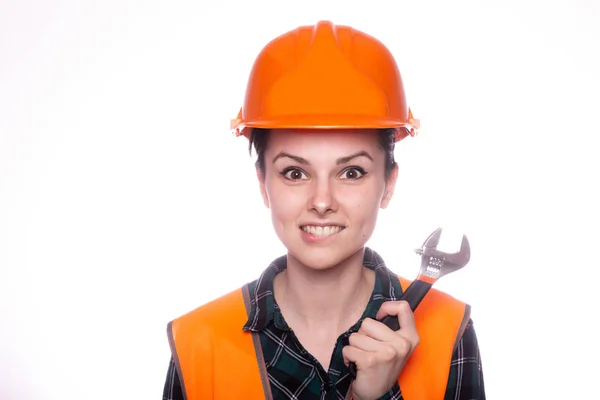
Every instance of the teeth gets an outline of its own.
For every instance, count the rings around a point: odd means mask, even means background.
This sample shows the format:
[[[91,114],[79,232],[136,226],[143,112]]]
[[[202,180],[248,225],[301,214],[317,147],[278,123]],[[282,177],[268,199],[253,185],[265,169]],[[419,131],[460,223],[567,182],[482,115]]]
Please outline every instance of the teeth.
[[[324,226],[326,227],[318,226],[302,226],[301,229],[306,232],[316,236],[330,236],[335,234],[339,232],[342,228],[338,226]]]

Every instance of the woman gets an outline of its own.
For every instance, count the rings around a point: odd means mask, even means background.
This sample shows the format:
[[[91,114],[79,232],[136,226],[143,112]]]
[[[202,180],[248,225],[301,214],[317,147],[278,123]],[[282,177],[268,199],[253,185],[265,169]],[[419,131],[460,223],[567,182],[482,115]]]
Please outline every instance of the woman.
[[[388,270],[380,256],[365,245],[374,231],[379,208],[385,208],[393,197],[398,169],[394,157],[394,144],[415,132],[419,125],[406,105],[402,81],[392,54],[379,41],[357,30],[323,21],[313,26],[301,27],[272,40],[258,56],[249,79],[244,105],[232,127],[238,136],[246,136],[257,153],[256,169],[264,205],[270,209],[275,230],[288,252],[276,260],[256,280],[169,323],[168,331],[172,354],[163,400],[262,398],[283,399],[485,399],[477,340],[467,305],[432,288],[415,315],[404,301],[397,301],[408,282]],[[377,320],[388,315],[397,316],[401,328],[395,332]],[[350,362],[356,364],[356,378],[349,373]]]

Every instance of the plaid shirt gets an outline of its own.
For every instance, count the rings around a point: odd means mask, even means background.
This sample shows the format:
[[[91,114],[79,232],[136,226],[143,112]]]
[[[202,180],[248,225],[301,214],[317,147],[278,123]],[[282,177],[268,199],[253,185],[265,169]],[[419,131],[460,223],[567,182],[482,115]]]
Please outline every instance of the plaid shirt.
[[[273,295],[273,278],[286,268],[286,257],[283,256],[273,261],[257,280],[248,284],[252,298],[249,318],[243,329],[247,331],[259,332],[260,341],[274,399],[297,399],[344,400],[347,396],[351,382],[348,371],[343,361],[342,348],[348,344],[348,336],[359,329],[364,318],[375,318],[377,312],[383,302],[398,300],[402,291],[397,275],[387,269],[381,257],[373,250],[366,248],[363,264],[376,272],[375,286],[370,300],[360,320],[337,339],[329,368],[326,372],[319,362],[305,350],[285,321]],[[453,353],[446,392],[444,400],[485,400],[483,376],[478,344],[472,320],[468,324]],[[163,393],[163,400],[184,400],[175,364],[171,358]],[[397,381],[394,386],[378,400],[401,400],[402,395]]]

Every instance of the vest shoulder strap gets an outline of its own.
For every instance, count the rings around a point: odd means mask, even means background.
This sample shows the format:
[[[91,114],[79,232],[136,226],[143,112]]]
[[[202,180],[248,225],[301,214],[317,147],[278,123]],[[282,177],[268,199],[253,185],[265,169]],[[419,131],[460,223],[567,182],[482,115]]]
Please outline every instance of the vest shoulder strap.
[[[446,390],[453,353],[458,342],[462,336],[470,318],[470,306],[435,288],[431,288],[414,313],[415,321],[420,338],[420,342],[405,366],[399,378],[399,382],[405,400],[432,399],[443,399]],[[399,276],[399,279],[404,292],[412,281]]]
[[[264,364],[258,335],[241,329],[248,319],[247,309],[250,299],[245,285],[170,322],[167,329],[171,351],[180,377],[185,399],[190,400],[248,398],[252,399],[271,398],[269,382],[264,380],[267,376],[260,372]]]

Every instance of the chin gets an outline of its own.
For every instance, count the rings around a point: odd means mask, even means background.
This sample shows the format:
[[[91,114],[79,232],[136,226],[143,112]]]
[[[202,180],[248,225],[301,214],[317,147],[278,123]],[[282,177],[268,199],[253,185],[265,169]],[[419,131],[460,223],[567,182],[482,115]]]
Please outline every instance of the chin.
[[[288,249],[288,254],[298,261],[302,265],[312,270],[322,271],[330,269],[335,267],[352,257],[364,247],[364,244],[357,244],[354,246],[325,246],[321,247],[301,245],[285,247]]]

